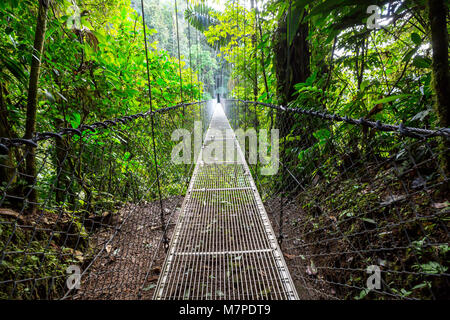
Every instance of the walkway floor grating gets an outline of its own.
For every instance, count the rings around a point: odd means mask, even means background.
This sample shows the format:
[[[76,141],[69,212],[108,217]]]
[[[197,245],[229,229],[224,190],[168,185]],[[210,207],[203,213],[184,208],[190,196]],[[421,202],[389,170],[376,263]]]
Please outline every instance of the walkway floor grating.
[[[229,299],[233,300],[244,299],[299,299],[258,192],[237,140],[222,109],[218,106],[214,113],[187,192],[155,293],[155,299]],[[205,157],[204,150],[211,143],[223,143],[232,147],[227,149],[233,154],[229,157]],[[225,130],[232,135],[225,136]]]

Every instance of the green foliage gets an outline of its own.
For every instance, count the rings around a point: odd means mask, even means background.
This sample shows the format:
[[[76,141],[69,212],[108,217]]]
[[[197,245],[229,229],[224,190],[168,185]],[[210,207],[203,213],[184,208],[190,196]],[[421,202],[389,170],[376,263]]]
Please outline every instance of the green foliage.
[[[380,6],[383,16],[382,29],[367,29],[367,2],[356,0],[333,0],[319,1],[297,0],[293,1],[271,1],[267,3],[261,17],[267,36],[261,39],[258,48],[268,50],[267,56],[273,59],[287,58],[280,55],[271,35],[278,34],[291,46],[293,37],[302,21],[309,23],[309,35],[307,39],[311,53],[309,76],[305,82],[294,84],[295,94],[290,100],[289,106],[328,112],[355,118],[364,118],[392,124],[402,122],[409,126],[432,127],[436,125],[437,118],[432,109],[431,64],[430,35],[427,31],[427,14],[423,6],[415,1],[391,4],[386,1],[375,1],[371,4]],[[316,173],[314,166],[305,165],[313,161],[324,164],[325,172],[329,163],[342,161],[333,154],[338,150],[351,150],[359,154],[367,147],[366,134],[361,134],[351,126],[338,124],[317,128],[317,123],[302,117],[295,117],[290,124],[282,124],[289,127],[285,141],[287,156],[292,160],[297,175],[308,176]],[[394,136],[371,135],[371,144],[376,145],[382,141],[384,148],[376,155],[385,158],[390,154],[385,150],[395,150],[396,146]],[[238,61],[234,73],[237,83],[244,75]],[[209,30],[206,34],[214,38],[223,30],[216,27]],[[233,8],[229,8],[227,24],[231,27],[236,21],[232,21]],[[278,29],[282,24],[283,19],[287,19],[287,33]],[[239,57],[239,44],[234,44],[234,57]],[[296,146],[305,139],[310,140],[300,148]],[[320,132],[330,132],[330,137],[321,137]],[[242,99],[242,89],[234,94]],[[275,93],[276,87],[271,85],[270,90]],[[270,95],[261,95],[265,101]],[[309,132],[313,132],[313,139],[309,138]],[[244,86],[251,86],[248,79]],[[257,82],[261,83],[261,71]],[[333,138],[333,144],[326,141]],[[280,66],[287,63],[281,60]],[[273,123],[278,123],[275,116]],[[275,99],[267,100],[276,103]],[[229,45],[225,50],[231,50]]]
[[[66,270],[67,267],[72,264],[79,264],[80,262],[73,248],[75,243],[81,243],[86,240],[87,235],[84,231],[84,239],[78,240],[66,238],[59,235],[57,231],[64,232],[64,224],[59,225],[54,231],[55,233],[52,238],[46,232],[41,229],[34,232],[29,229],[16,226],[10,221],[0,220],[0,247],[3,248],[8,252],[14,252],[16,253],[6,255],[2,260],[0,266],[0,281],[5,281],[0,287],[0,299],[9,299],[9,295],[13,288],[14,284],[7,281],[13,279],[28,279],[16,284],[14,299],[51,298],[58,298],[61,294],[60,289],[64,287]],[[83,227],[78,217],[72,216],[73,225],[72,232],[78,232]],[[46,227],[41,221],[41,227]],[[32,280],[36,278],[40,278],[40,280]],[[29,254],[31,253],[41,253],[39,254]],[[55,213],[48,212],[50,215]]]
[[[81,20],[81,26],[75,25],[70,29],[67,24],[70,2],[55,2],[49,18],[41,73],[37,131],[53,131],[59,127],[76,126],[120,115],[140,112],[148,110],[148,103],[145,60],[141,19],[125,0],[117,0],[100,7],[94,2],[79,7],[80,11],[88,12]],[[0,43],[0,80],[4,89],[8,94],[5,104],[10,111],[7,121],[13,136],[20,136],[23,131],[24,109],[20,107],[24,99],[30,55],[33,38],[34,12],[36,5],[29,2],[22,2],[14,6],[0,8],[0,18],[3,22]],[[178,60],[172,57],[165,51],[156,49],[156,43],[152,43],[149,52],[152,91],[155,107],[173,105],[179,101],[179,75]],[[196,74],[182,62],[184,99],[198,95],[199,82]],[[158,34],[156,30],[150,29],[148,35]]]
[[[157,196],[155,189],[148,190],[156,178],[149,119],[135,119],[132,123],[102,130],[42,142],[36,150],[36,166],[40,169],[35,187],[42,205],[39,209],[46,220],[60,219],[53,226],[41,221],[40,229],[33,234],[32,230],[14,226],[9,220],[0,222],[0,246],[3,252],[18,252],[5,256],[0,267],[0,280],[44,278],[35,283],[28,281],[18,283],[13,298],[60,297],[60,288],[64,290],[65,268],[73,262],[69,255],[89,257],[89,236],[93,233],[85,218],[101,217],[107,212],[116,213],[120,205],[139,199],[154,201]],[[77,128],[82,125],[148,111],[150,106],[147,78],[147,69],[142,18],[127,0],[51,1],[39,82],[37,120],[36,132],[58,132],[62,127]],[[202,81],[208,81],[207,90],[212,90],[217,64],[205,44],[200,44],[194,68],[188,64],[187,38],[182,36],[181,63],[177,58],[175,28],[172,22],[173,7],[167,6],[145,7],[152,15],[162,19],[147,21],[148,62],[153,108],[157,109],[200,98],[204,92]],[[37,1],[11,1],[0,3],[0,137],[23,137],[26,118],[27,90],[38,5]],[[170,164],[170,151],[174,144],[170,139],[167,122],[182,123],[181,115],[168,115],[157,118],[162,122],[155,124],[156,146],[158,153],[158,165],[165,169]],[[187,183],[174,174],[161,170],[163,195],[179,195]],[[21,196],[28,184],[23,178],[14,178],[10,184],[1,171],[1,191]],[[11,152],[11,159],[2,155],[0,167],[4,167],[4,161],[12,161],[7,164],[25,172],[20,161],[24,150],[17,148]],[[2,199],[2,207],[15,209],[19,206],[27,207],[10,199]],[[1,298],[6,298],[15,283],[4,283],[0,289]],[[75,12],[82,12],[79,23],[67,24]],[[187,108],[182,120],[191,123],[194,113]],[[187,29],[180,24],[180,31],[187,34]],[[44,255],[21,253],[27,251]],[[172,28],[161,28],[165,24]],[[60,208],[53,211],[47,208]]]
[[[185,12],[185,16],[189,23],[193,26],[200,31],[205,32],[208,28],[212,26],[217,25],[218,21],[212,16],[218,15],[218,12],[204,3],[200,3],[194,5],[191,7],[186,8]]]
[[[147,70],[141,13],[146,15],[149,76],[154,109],[180,102],[229,93],[236,98],[277,103],[276,91],[280,85],[274,66],[283,66],[297,60],[287,61],[276,39],[290,49],[300,26],[306,22],[309,27],[307,42],[311,53],[305,82],[293,84],[294,96],[288,98],[290,107],[325,111],[351,117],[425,127],[436,126],[436,116],[432,109],[432,80],[431,39],[427,14],[423,1],[399,1],[375,0],[370,3],[381,7],[385,16],[382,30],[367,29],[367,1],[359,0],[274,0],[263,3],[263,10],[245,7],[237,1],[227,0],[222,11],[207,6],[204,1],[190,1],[183,14],[183,6],[175,16],[173,3],[154,0],[145,1],[142,13],[140,0],[105,0],[78,1],[51,1],[39,86],[37,130],[55,132],[62,127],[72,127],[129,114],[144,112],[149,109]],[[328,124],[301,116],[284,119],[280,113],[256,107],[249,112],[233,115],[243,127],[273,128],[281,124],[285,131],[281,137],[284,156],[292,171],[310,189],[299,196],[313,229],[320,229],[328,217],[327,212],[319,218],[314,200],[323,197],[323,207],[338,211],[333,218],[346,235],[368,228],[398,222],[392,214],[385,221],[378,216],[386,211],[365,215],[359,213],[380,203],[381,188],[358,180],[358,165],[349,170],[349,163],[368,160],[365,150],[371,149],[376,163],[394,157],[402,174],[410,167],[407,141],[399,141],[394,135],[361,130],[343,123]],[[168,141],[163,121],[155,124],[159,157],[156,164],[151,156],[148,120],[138,119],[132,128],[122,126],[92,135],[76,136],[43,146],[38,152],[39,180],[36,186],[43,198],[69,212],[70,222],[84,241],[88,238],[81,218],[87,214],[99,215],[117,210],[117,202],[129,202],[144,194],[145,200],[155,200],[156,191],[146,189],[154,179],[153,168],[167,168],[173,143]],[[0,3],[0,86],[1,136],[22,137],[24,133],[28,81],[38,3],[34,1],[7,0]],[[421,279],[386,279],[393,292],[404,297],[428,296],[422,292],[433,285],[427,276],[445,273],[448,269],[444,262],[449,246],[426,247],[427,238],[413,238],[410,251],[419,257],[412,268],[424,275]],[[13,235],[17,238],[10,250],[20,252],[29,241],[33,251],[49,250],[50,254],[42,260],[33,255],[25,258],[25,268],[19,268],[23,260],[3,260],[0,271],[5,279],[32,276],[42,264],[44,274],[60,274],[68,261],[59,261],[55,247],[46,248],[42,243],[51,240],[42,235],[43,241],[32,240],[28,233],[20,229]],[[171,195],[177,194],[186,181],[173,173],[161,171],[163,193]],[[5,245],[12,230],[9,224],[0,224],[0,246]],[[82,14],[79,24],[67,25],[74,6]],[[336,190],[327,190],[327,182],[340,180],[343,170],[348,175]],[[55,193],[50,185],[68,185],[67,190],[76,197]],[[167,122],[195,119],[195,114],[189,111],[180,118],[162,117]],[[386,168],[372,174],[377,179],[396,176]],[[286,181],[274,181],[262,176],[261,185],[282,186]],[[347,286],[361,286],[362,278],[346,278]],[[25,286],[18,289],[19,298],[40,293],[27,291]],[[429,156],[418,148],[413,150],[417,160]],[[372,293],[363,289],[354,299],[366,299]],[[13,186],[24,189],[26,182],[18,177]],[[129,191],[113,198],[114,188]],[[431,223],[420,227],[431,231],[437,226]],[[394,263],[397,271],[408,257]],[[323,190],[334,193],[332,197],[324,197]],[[385,241],[385,234],[379,233],[377,241]],[[428,174],[426,179],[434,180],[436,172]],[[62,174],[55,169],[64,161]],[[180,21],[177,35],[175,20]],[[412,215],[404,209],[403,216]],[[306,53],[293,50],[297,55]],[[185,26],[187,20],[193,28]],[[178,60],[178,44],[181,56]],[[62,251],[74,248],[58,248]]]

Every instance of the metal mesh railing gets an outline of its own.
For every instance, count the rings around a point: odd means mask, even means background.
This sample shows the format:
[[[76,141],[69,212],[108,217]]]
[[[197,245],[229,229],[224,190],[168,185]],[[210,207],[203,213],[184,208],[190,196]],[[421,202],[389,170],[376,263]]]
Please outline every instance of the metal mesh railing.
[[[292,109],[262,103],[228,99],[223,105],[234,129],[279,129],[279,157],[262,163],[260,158],[249,165],[276,233],[300,298],[309,299],[439,299],[449,298],[448,242],[448,226],[450,206],[448,195],[449,177],[449,129],[431,130],[406,127],[402,125],[386,125],[376,121],[351,119],[312,110]],[[262,175],[261,170],[275,163],[279,167],[274,175]]]
[[[171,140],[171,134],[176,129],[184,128],[191,132],[195,121],[200,121],[205,129],[211,115],[208,102],[182,104],[145,113],[58,132],[37,134],[34,140],[1,139],[2,154],[0,161],[1,190],[0,195],[0,299],[52,299],[67,298],[90,299],[133,299],[151,296],[158,271],[158,262],[162,262],[173,224],[173,219],[177,214],[193,168],[187,164],[174,164],[171,159],[171,151],[178,142]],[[27,155],[31,152],[35,153],[36,175],[30,175],[26,165]],[[156,164],[152,146],[151,117],[154,122],[154,141],[156,148]],[[161,203],[156,186],[158,177],[161,188]],[[78,288],[77,275],[82,282]],[[157,177],[155,168],[160,171]]]

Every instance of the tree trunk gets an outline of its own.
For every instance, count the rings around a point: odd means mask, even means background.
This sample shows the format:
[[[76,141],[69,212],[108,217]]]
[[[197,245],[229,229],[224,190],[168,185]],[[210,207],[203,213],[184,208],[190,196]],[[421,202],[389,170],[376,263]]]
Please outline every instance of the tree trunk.
[[[306,81],[310,74],[310,53],[307,38],[309,32],[307,23],[301,23],[292,41],[292,44],[288,47],[286,34],[287,32],[287,17],[280,24],[276,32],[274,41],[275,45],[275,66],[277,81],[277,93],[280,103],[285,106],[292,101],[295,92],[294,85]],[[277,112],[277,126],[280,130],[280,138],[285,137],[290,131],[290,129],[294,123],[293,115],[289,115],[282,112]]]
[[[284,105],[293,100],[293,95],[295,92],[294,85],[306,81],[310,74],[310,56],[309,45],[307,40],[308,32],[308,27],[307,23],[301,23],[291,45],[287,49],[287,42],[286,33],[287,29],[285,20],[281,22],[275,35],[275,66],[278,86],[277,87],[278,95],[281,100],[280,103]]]
[[[33,50],[28,91],[26,129],[24,139],[31,139],[36,128],[37,96],[41,62],[47,24],[47,17],[49,6],[49,0],[39,0],[39,5]],[[36,166],[35,151],[33,147],[28,147],[28,152],[26,158],[26,169],[28,186],[30,187],[28,198],[30,205],[30,210],[35,212],[37,203],[37,193],[34,186],[36,177]]]
[[[433,68],[433,83],[435,94],[435,108],[438,115],[439,122],[439,126],[447,129],[450,125],[450,82],[448,58],[448,40],[447,23],[446,19],[448,12],[448,8],[444,0],[429,0],[428,5],[432,39],[433,59],[432,70]],[[441,164],[445,172],[449,173],[450,162],[449,141],[444,139],[441,148],[442,153],[440,157]]]
[[[11,133],[11,129],[10,125],[8,121],[8,112],[3,94],[4,90],[3,85],[0,81],[0,137],[5,137],[12,138]],[[3,157],[0,157],[0,181],[8,183],[13,179],[14,175],[14,164],[12,156],[13,154],[11,150],[8,154]]]
[[[281,104],[285,106],[294,99],[295,90],[293,85],[306,81],[310,74],[310,53],[307,38],[309,32],[307,23],[301,23],[290,45],[288,44],[287,35],[287,27],[288,15],[279,25],[274,37],[274,44],[275,59],[274,64],[276,72],[277,82],[277,95]],[[296,159],[289,159],[289,155],[284,151],[290,146],[284,138],[289,134],[296,120],[295,115],[280,111],[277,111],[276,120],[276,127],[279,128],[279,136],[281,144],[280,149],[280,159],[283,164],[281,170],[282,182],[280,186],[281,190],[286,190],[291,186],[295,184],[285,172],[285,166]],[[280,197],[280,212],[282,212],[283,204],[283,196]],[[280,219],[282,219],[282,213],[280,213]]]

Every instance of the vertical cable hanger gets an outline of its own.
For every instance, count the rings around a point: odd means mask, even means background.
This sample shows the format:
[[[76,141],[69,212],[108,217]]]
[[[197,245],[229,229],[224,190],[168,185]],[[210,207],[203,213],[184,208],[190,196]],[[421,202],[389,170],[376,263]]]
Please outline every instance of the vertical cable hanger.
[[[236,82],[237,94],[236,94],[239,100],[240,89],[239,68],[238,69],[239,57],[239,37],[238,39],[239,31],[239,0],[235,0],[236,26],[236,49],[235,60],[236,78]],[[239,108],[235,108],[234,117],[234,128],[237,128],[237,119],[239,114],[238,109]]]
[[[192,64],[191,47],[191,35],[190,24],[189,22],[187,23],[188,27],[188,41],[189,59],[189,66],[191,70],[190,73],[190,78],[191,92],[190,96],[192,101],[194,100],[193,93],[193,74],[192,76],[193,68]],[[188,8],[189,2],[189,0],[186,0],[186,8]]]
[[[256,30],[256,14],[257,0],[251,0],[252,8],[255,12],[254,25],[255,28],[253,37],[254,41],[251,42],[253,42],[255,59],[254,60],[255,65],[254,74],[254,82],[253,86],[254,86],[253,90],[254,96],[254,101],[258,101],[258,66],[257,59],[258,61],[257,48],[257,42],[258,40]],[[257,106],[255,103],[254,108],[254,126],[257,133],[258,131],[258,121],[257,110]],[[255,174],[256,177],[258,173],[258,156],[256,159]]]
[[[198,30],[197,31],[197,61],[199,77],[198,78],[199,82],[202,82],[202,76],[200,60],[200,53],[201,47],[200,36]],[[202,98],[202,96],[200,90],[199,93],[199,102]]]
[[[213,84],[214,88],[214,92],[213,96],[214,95],[218,98],[218,85],[217,76],[218,75],[214,74],[214,80]],[[211,53],[212,51],[213,50],[214,50],[214,56],[217,56],[217,48],[215,48],[213,49],[211,49]],[[218,100],[217,98],[217,103],[219,100],[219,98]],[[214,96],[213,97],[214,99]]]
[[[238,35],[240,32],[240,27],[239,23],[240,13],[240,0],[237,0],[237,22],[236,20],[237,27],[238,31],[237,29]],[[240,93],[241,88],[240,88],[242,80],[241,72],[238,67],[238,88]],[[240,55],[239,56],[240,48],[241,48],[240,41],[237,42],[238,54],[237,53],[238,64],[239,64],[241,59],[242,59]],[[236,129],[239,125],[240,121],[239,122],[240,114],[239,109],[237,109],[236,112],[237,112],[236,119]]]
[[[180,103],[183,103],[183,88],[182,73],[181,60],[180,45],[179,26],[178,19],[178,15],[177,0],[174,1],[175,18],[176,24],[177,44],[178,57],[179,65],[179,74],[180,82],[179,80],[180,88]],[[184,108],[183,106],[183,110],[184,112]]]
[[[183,90],[182,69],[181,62],[180,43],[179,28],[178,17],[178,13],[177,0],[175,0],[174,3],[175,18],[176,24],[177,44],[178,59],[179,65],[179,75],[180,95],[180,103],[184,102],[183,95]],[[181,120],[182,126],[184,129],[185,111],[185,105],[183,103],[182,109],[182,118]],[[187,166],[185,166],[185,174],[187,174]]]
[[[201,76],[199,58],[199,38],[198,31],[197,29],[195,30],[196,34],[196,56],[197,76],[197,82],[200,84],[200,78]],[[205,121],[204,112],[204,107],[202,103],[200,110],[200,117],[202,121],[203,125]],[[200,85],[199,86],[199,87],[197,99],[199,101],[201,100],[201,96]]]
[[[183,97],[183,88],[182,73],[181,60],[180,45],[179,26],[178,19],[178,15],[177,0],[175,0],[174,4],[175,18],[176,24],[177,44],[178,59],[179,65],[179,75],[180,95],[180,103],[184,102]],[[182,111],[182,127],[184,127],[185,112],[185,108],[184,104],[183,103]]]
[[[243,39],[244,43],[243,58],[243,63],[245,69],[246,64],[246,19],[245,0],[244,1],[244,6],[243,4],[244,9],[243,18]],[[247,128],[247,118],[248,104],[244,102],[244,129],[246,132]],[[244,100],[247,101],[247,89],[245,83],[245,82],[244,83]],[[245,81],[246,79],[245,70],[244,68],[244,80]],[[244,151],[245,153],[245,148]]]
[[[238,93],[237,90],[237,79],[236,75],[237,63],[236,53],[231,58],[233,61],[233,67],[232,69],[233,79],[234,99],[239,99]],[[232,123],[234,128],[236,108],[236,103],[233,103],[231,107],[230,114],[231,119],[230,120],[230,124]],[[237,10],[236,5],[236,0],[233,0],[233,6],[235,17],[236,17]],[[231,54],[233,53],[233,50],[230,50]],[[237,17],[236,20],[237,22]]]
[[[264,61],[264,51],[262,47],[261,50],[261,69],[264,81],[265,88],[267,97],[270,97],[269,89],[265,70]],[[263,36],[262,31],[262,26],[261,21],[259,18],[258,2],[259,1],[255,0],[255,29],[258,28],[261,41],[262,41]]]
[[[289,74],[290,52],[290,45],[289,36],[291,25],[291,20],[292,0],[289,0],[289,6],[287,15],[286,30],[286,48],[287,52],[286,57],[286,73],[285,86],[289,85],[288,84]],[[279,233],[278,240],[281,247],[283,240],[283,224],[284,208],[283,197],[284,191],[281,186],[280,201],[280,206],[279,229]],[[281,155],[283,164],[281,170],[281,181],[284,181],[285,173],[285,156],[286,140],[286,136],[285,132],[286,128],[283,128],[283,138],[282,153]],[[287,115],[282,111],[282,119],[285,120]],[[280,124],[284,126],[284,120]]]
[[[257,42],[256,23],[256,11],[255,6],[256,0],[251,0],[252,8],[253,9],[255,9],[255,19],[254,23],[255,31],[254,35],[251,37],[253,37],[254,53],[254,61],[255,65],[254,74],[254,82],[253,89],[254,97],[254,101],[257,101],[258,91],[258,80],[257,75],[258,69],[257,60],[258,56],[257,51]],[[256,112],[256,107],[255,109],[255,114]]]
[[[150,73],[148,51],[147,38],[145,16],[144,5],[143,0],[141,0],[142,19],[144,34],[144,40],[146,60],[147,79],[149,99],[151,127],[151,131],[153,150],[155,167],[155,171],[157,180],[157,187],[159,200],[160,210],[160,218],[161,226],[163,230],[163,242],[167,251],[168,246],[168,242],[165,223],[161,189],[159,175],[159,171],[157,159],[155,138],[154,131],[154,121],[153,104],[151,88]]]

